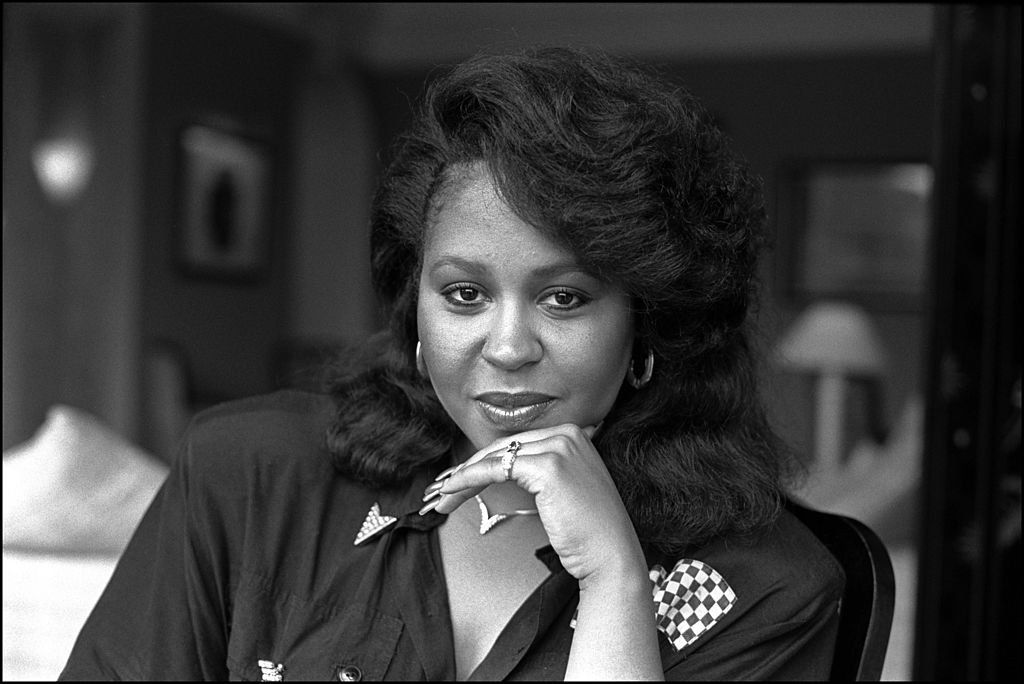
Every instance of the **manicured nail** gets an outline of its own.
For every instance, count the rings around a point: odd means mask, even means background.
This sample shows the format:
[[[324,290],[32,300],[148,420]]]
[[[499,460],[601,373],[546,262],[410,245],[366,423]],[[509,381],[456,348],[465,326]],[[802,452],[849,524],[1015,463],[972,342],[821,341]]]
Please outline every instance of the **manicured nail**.
[[[425,489],[425,493],[430,493],[434,491],[442,488],[445,483],[444,481],[436,481],[428,485]]]
[[[423,496],[421,501],[426,502],[441,494],[440,488],[431,491],[427,491]]]
[[[442,480],[453,474],[462,466],[460,465],[456,466],[453,466],[443,471],[435,478],[435,482]]]
[[[424,507],[419,510],[419,515],[423,516],[427,513],[435,509],[440,503],[442,499],[439,497],[427,503]]]

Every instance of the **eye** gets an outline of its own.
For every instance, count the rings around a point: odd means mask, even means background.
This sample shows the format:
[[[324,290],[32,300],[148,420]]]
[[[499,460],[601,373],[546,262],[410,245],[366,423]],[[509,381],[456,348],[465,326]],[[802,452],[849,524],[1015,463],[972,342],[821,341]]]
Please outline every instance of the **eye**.
[[[478,288],[470,284],[462,283],[456,283],[442,290],[441,294],[445,297],[447,301],[457,306],[472,306],[482,301],[482,293]]]
[[[553,310],[562,311],[567,311],[576,309],[588,303],[590,299],[584,295],[574,291],[562,289],[547,294],[542,300],[542,304]]]

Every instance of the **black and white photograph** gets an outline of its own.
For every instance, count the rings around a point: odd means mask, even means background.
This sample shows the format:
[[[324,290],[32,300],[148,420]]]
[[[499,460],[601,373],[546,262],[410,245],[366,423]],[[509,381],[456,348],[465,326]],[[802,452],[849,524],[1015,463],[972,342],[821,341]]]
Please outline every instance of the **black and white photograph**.
[[[1018,681],[1021,677],[1021,8],[1019,4],[686,2],[4,2],[3,7],[3,681]]]

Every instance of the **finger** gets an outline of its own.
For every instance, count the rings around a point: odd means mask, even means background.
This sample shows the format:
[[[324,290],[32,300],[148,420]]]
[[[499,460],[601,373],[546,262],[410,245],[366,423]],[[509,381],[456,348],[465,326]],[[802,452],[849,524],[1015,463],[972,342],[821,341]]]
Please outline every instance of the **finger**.
[[[508,479],[501,461],[512,443],[520,442],[516,462],[520,456],[554,450],[559,451],[564,450],[564,442],[556,442],[551,439],[557,436],[571,436],[571,431],[577,427],[571,423],[520,433],[506,443],[505,439],[497,440],[474,454],[462,464],[448,468],[436,477],[434,482],[425,489],[423,499],[425,505],[420,511],[421,516],[432,509],[443,514],[449,514],[491,484],[503,482]],[[602,424],[578,428],[587,439],[591,439]]]
[[[524,432],[510,437],[509,440],[516,439],[524,443],[529,442],[539,441],[558,434],[568,434],[574,429],[580,429],[590,439],[603,425],[603,420],[598,423],[586,426],[580,426],[574,423],[566,423],[554,426]],[[508,441],[500,440],[495,443],[502,446],[507,446]]]
[[[442,514],[449,514],[470,499],[477,495],[490,485],[507,481],[502,463],[502,455],[490,455],[474,463],[467,463],[444,481],[436,483],[442,485],[433,492],[439,495],[434,510]]]
[[[462,464],[448,469],[436,477],[436,481],[439,481],[454,474],[467,466],[481,461],[489,457],[501,457],[508,449],[511,444],[518,441],[522,445],[542,441],[554,435],[563,435],[576,428],[580,429],[588,439],[592,439],[603,424],[602,421],[594,425],[579,428],[575,424],[569,423],[527,431],[496,440],[475,453]]]
[[[450,479],[467,467],[489,458],[495,458],[499,459],[516,443],[522,444],[529,440],[538,438],[540,431],[531,431],[494,441],[476,452],[462,463],[444,471],[436,477],[435,481],[440,482],[446,478]],[[545,432],[552,429],[548,428]]]
[[[516,452],[512,467],[506,472],[504,461],[506,449],[490,452],[474,462],[468,461],[446,479],[428,487],[426,494],[437,492],[444,494],[455,494],[469,488],[474,488],[477,493],[487,486],[511,480],[523,485],[523,477],[534,464],[528,462],[543,454],[558,454],[569,456],[578,440],[573,434],[567,434],[564,429],[550,432],[546,437],[533,441],[523,442]],[[581,430],[585,436],[594,431],[595,425]]]
[[[487,486],[506,481],[505,472],[502,463],[502,458],[498,455],[494,455],[468,465],[451,476],[443,483],[440,492],[444,495],[453,495],[468,489],[474,489],[478,492]],[[513,464],[513,471],[523,456],[521,452]]]
[[[433,481],[438,482],[445,479],[462,467],[462,464],[458,464],[460,465],[453,466],[446,469],[437,475]]]
[[[471,488],[462,489],[452,493],[443,493],[436,499],[427,504],[421,511],[421,516],[427,510],[434,510],[438,513],[447,515],[456,510],[467,501],[482,492],[485,487],[469,487]]]

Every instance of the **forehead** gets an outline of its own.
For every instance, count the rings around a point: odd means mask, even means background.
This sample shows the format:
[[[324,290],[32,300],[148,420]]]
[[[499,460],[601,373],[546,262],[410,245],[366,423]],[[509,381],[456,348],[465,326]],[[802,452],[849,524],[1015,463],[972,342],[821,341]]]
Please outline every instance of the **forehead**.
[[[499,195],[489,173],[483,167],[477,166],[460,173],[449,182],[441,192],[424,235],[424,263],[451,255],[491,261],[517,260],[521,262],[576,262],[572,253],[520,218]]]

